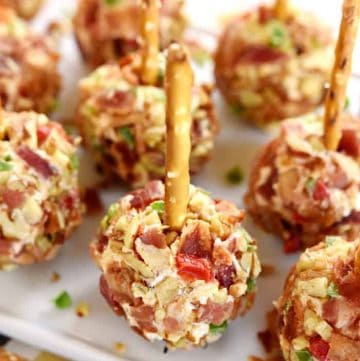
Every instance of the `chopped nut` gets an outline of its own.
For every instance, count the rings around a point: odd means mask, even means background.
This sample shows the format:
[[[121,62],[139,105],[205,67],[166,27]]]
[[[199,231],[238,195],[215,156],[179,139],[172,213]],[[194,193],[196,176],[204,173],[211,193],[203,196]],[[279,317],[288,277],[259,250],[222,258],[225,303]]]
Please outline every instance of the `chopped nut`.
[[[50,281],[54,283],[59,281],[61,277],[57,272],[53,272],[51,276]]]
[[[78,317],[87,317],[89,314],[89,305],[87,303],[83,302],[82,302],[78,304],[76,308],[76,313]]]
[[[116,352],[119,353],[124,353],[126,351],[126,347],[125,344],[118,342],[119,343],[115,343],[114,347]]]

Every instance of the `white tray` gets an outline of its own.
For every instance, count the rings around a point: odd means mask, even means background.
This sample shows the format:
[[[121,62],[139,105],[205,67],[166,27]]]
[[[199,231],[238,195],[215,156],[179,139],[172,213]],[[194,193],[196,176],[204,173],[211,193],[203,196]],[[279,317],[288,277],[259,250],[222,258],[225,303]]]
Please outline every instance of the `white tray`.
[[[276,272],[271,276],[258,280],[259,290],[255,306],[246,317],[237,320],[231,324],[228,331],[220,341],[203,350],[197,350],[187,353],[180,351],[163,354],[163,343],[149,344],[130,330],[123,319],[115,316],[99,293],[98,288],[99,271],[91,261],[88,252],[88,244],[95,234],[101,215],[97,217],[86,217],[82,225],[65,246],[57,259],[50,263],[21,268],[11,273],[0,273],[0,332],[43,349],[48,350],[73,360],[96,361],[127,360],[150,361],[175,360],[200,361],[204,360],[233,361],[245,361],[250,354],[263,355],[263,350],[255,335],[265,327],[264,315],[271,307],[273,302],[280,294],[288,269],[295,260],[297,256],[285,256],[282,252],[280,242],[256,229],[248,218],[245,226],[259,241],[260,254],[262,262],[276,266]],[[247,176],[252,160],[261,146],[270,136],[239,122],[224,105],[217,93],[215,97],[222,128],[221,133],[217,140],[216,151],[213,158],[200,175],[192,179],[192,182],[203,187],[212,192],[214,196],[229,199],[242,207],[242,196],[245,189],[246,181],[240,186],[227,186],[223,178],[227,170],[238,164]],[[58,117],[70,117],[77,101],[74,96],[77,80],[87,72],[83,66],[71,34],[62,41],[61,51],[63,56],[61,70],[64,75],[64,90],[61,103],[62,107]],[[222,13],[227,13],[232,9],[253,5],[255,1],[244,1],[231,0],[210,2],[205,0],[188,0],[190,16],[196,20],[196,26],[214,29],[218,23],[216,19]],[[38,28],[44,28],[44,24],[57,18],[70,17],[75,1],[71,0],[61,1],[53,0],[48,2],[34,24]],[[82,300],[90,304],[90,315],[86,318],[77,317],[73,308],[61,311],[55,308],[51,300],[66,289],[72,297],[75,305]],[[82,183],[88,185],[95,182],[95,176],[92,171],[91,159],[82,151],[81,156],[81,173]],[[360,81],[353,79],[350,89],[352,110],[359,112]],[[101,198],[106,206],[124,193],[126,189],[116,189],[112,188],[101,192]],[[115,353],[114,345],[117,341],[126,344],[126,351],[120,356]],[[62,276],[58,283],[51,283],[50,278],[54,270]],[[208,67],[199,72],[200,77],[208,78],[212,70]],[[312,6],[317,6],[319,11],[321,4],[325,5],[325,1],[319,0]],[[329,22],[336,23],[338,19],[334,16],[327,18]],[[339,5],[337,0],[334,8]]]

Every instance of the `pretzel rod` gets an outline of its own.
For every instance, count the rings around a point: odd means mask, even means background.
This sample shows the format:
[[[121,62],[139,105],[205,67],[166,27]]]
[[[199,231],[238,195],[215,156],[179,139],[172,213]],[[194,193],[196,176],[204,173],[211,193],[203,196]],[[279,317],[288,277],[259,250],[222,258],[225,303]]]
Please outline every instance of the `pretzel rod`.
[[[143,83],[150,85],[154,85],[157,83],[158,75],[158,62],[159,40],[159,17],[158,0],[142,0],[141,9],[141,32],[143,44],[142,54],[141,77]]]
[[[280,19],[281,20],[286,20],[288,12],[288,0],[276,0],[274,7],[274,11],[276,18]]]
[[[188,55],[184,47],[174,43],[169,47],[168,52],[166,72],[166,95],[167,99],[166,114],[166,145],[167,149],[166,164],[165,191],[165,208],[167,224],[172,230],[180,230],[184,222],[187,210],[190,180],[189,171],[189,163],[191,146],[190,135],[190,131],[192,119],[191,114],[191,92],[193,81],[193,74]]]
[[[355,274],[360,275],[360,245],[356,248],[355,252],[354,267]]]
[[[325,104],[324,124],[325,130],[325,145],[328,150],[337,150],[341,136],[341,127],[340,116],[345,105],[347,85],[351,70],[352,59],[352,55],[355,43],[360,14],[360,0],[344,0],[343,7],[343,12],[341,24],[335,52],[335,60],[331,77],[330,87],[327,93]]]

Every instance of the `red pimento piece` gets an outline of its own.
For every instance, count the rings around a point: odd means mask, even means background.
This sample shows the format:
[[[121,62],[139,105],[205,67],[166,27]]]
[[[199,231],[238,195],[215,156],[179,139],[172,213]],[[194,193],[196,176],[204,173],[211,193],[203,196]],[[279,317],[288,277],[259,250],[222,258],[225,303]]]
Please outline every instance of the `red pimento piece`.
[[[302,244],[300,237],[296,236],[293,236],[284,241],[284,245],[283,249],[286,254],[294,253],[300,250],[301,248],[301,242]]]
[[[42,125],[37,128],[37,137],[39,145],[40,145],[44,142],[45,142],[49,135],[51,131],[51,127],[47,125]]]
[[[318,179],[314,188],[313,193],[313,199],[319,201],[321,201],[327,199],[329,196],[329,192],[327,187],[324,182],[320,179]]]
[[[34,169],[39,173],[45,178],[49,178],[54,174],[53,170],[48,162],[36,153],[29,148],[25,146],[21,146],[18,150],[17,153],[28,165]]]
[[[316,337],[312,337],[310,340],[310,344],[309,349],[311,353],[317,360],[322,361],[327,361],[327,355],[329,351],[330,348],[328,342],[324,341],[324,340],[317,336]]]
[[[199,280],[209,281],[212,279],[212,275],[210,263],[208,260],[188,255],[178,254],[176,257],[176,263],[178,270],[178,274],[184,279],[188,281],[192,281]]]

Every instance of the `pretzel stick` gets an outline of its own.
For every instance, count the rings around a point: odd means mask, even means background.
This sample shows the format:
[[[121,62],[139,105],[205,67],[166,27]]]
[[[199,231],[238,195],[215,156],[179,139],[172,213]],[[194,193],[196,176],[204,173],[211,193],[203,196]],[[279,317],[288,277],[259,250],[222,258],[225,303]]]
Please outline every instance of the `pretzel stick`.
[[[340,117],[345,104],[347,85],[351,70],[352,59],[352,55],[355,43],[360,14],[360,0],[344,0],[343,7],[343,13],[336,47],[334,64],[331,77],[330,87],[327,93],[325,104],[324,124],[325,130],[325,145],[328,150],[337,150],[341,136],[341,126]]]
[[[354,268],[355,274],[360,275],[360,243],[355,250]]]
[[[288,0],[276,0],[274,7],[274,11],[276,18],[278,18],[280,20],[286,20],[288,13]]]
[[[150,85],[154,85],[157,83],[158,75],[158,63],[159,41],[159,17],[158,0],[142,0],[141,9],[141,32],[143,44],[142,54],[141,77],[143,83]]]
[[[192,119],[191,114],[191,92],[193,81],[193,74],[188,55],[185,48],[175,43],[168,48],[168,54],[166,72],[166,95],[167,99],[166,114],[166,167],[165,190],[165,208],[167,224],[172,230],[180,230],[184,222],[187,210],[190,180],[189,171],[189,162],[191,146],[190,135],[190,131]]]

